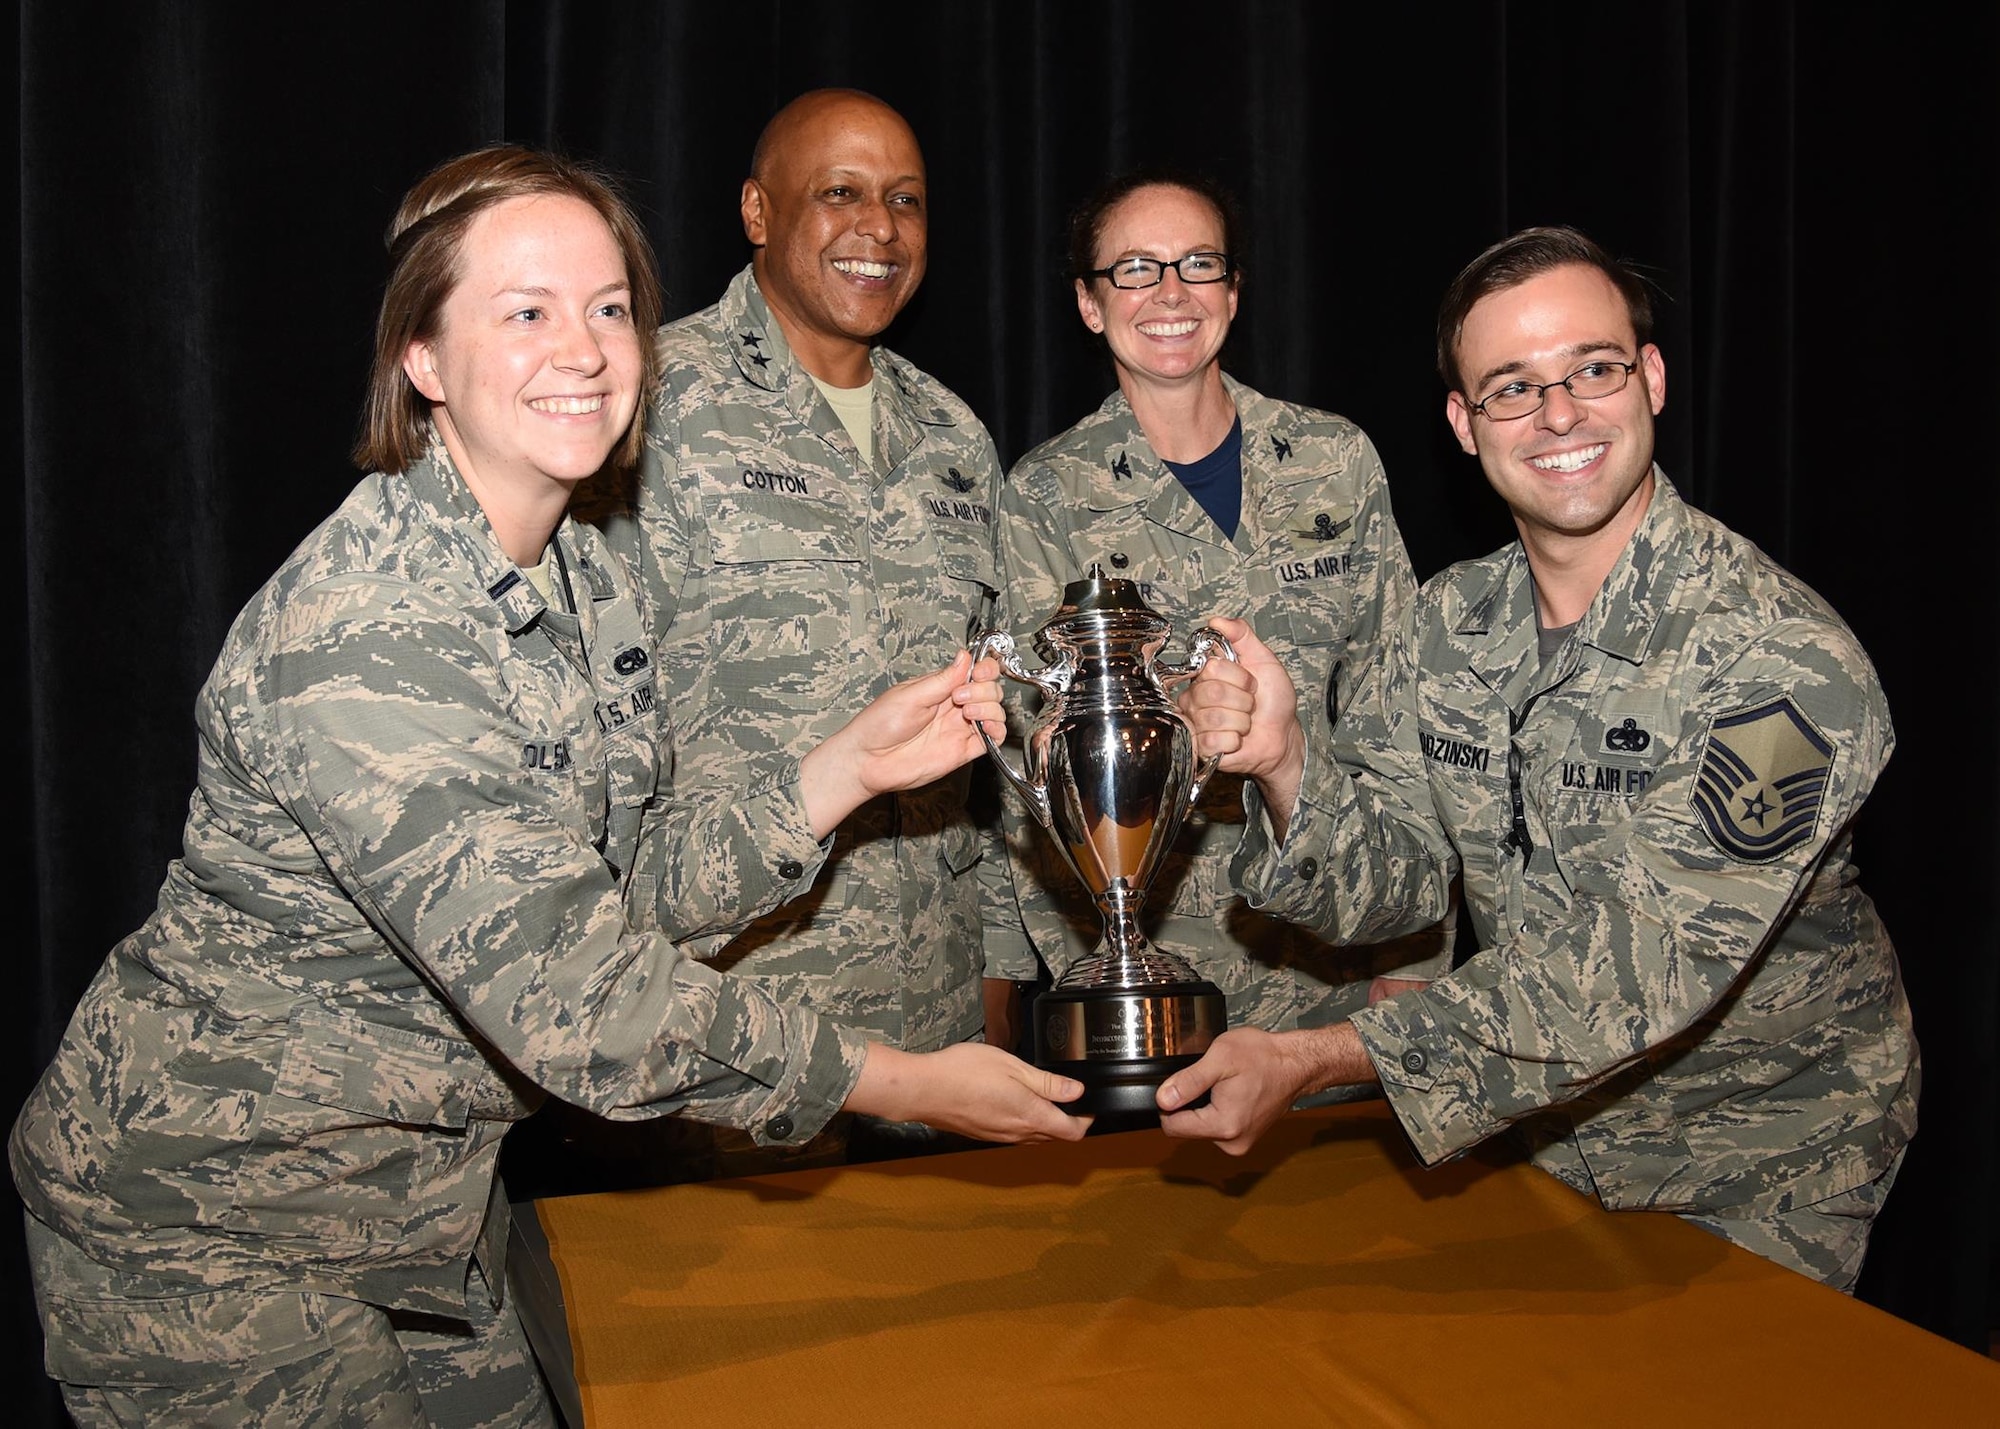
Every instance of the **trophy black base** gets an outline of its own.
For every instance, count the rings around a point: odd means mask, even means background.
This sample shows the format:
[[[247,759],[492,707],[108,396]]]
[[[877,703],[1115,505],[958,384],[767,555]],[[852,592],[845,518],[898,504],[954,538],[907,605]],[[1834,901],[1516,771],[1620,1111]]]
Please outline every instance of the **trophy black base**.
[[[1066,1112],[1096,1117],[1092,1132],[1158,1125],[1155,1094],[1160,1084],[1175,1072],[1196,1062],[1226,1024],[1224,998],[1214,985],[1200,979],[1163,985],[1134,987],[1056,985],[1035,1000],[1035,1065],[1082,1082],[1085,1090],[1077,1100],[1064,1104]],[[1205,1094],[1189,1105],[1206,1105]]]
[[[1198,1054],[1114,1062],[1037,1062],[1047,1071],[1077,1079],[1086,1088],[1079,1098],[1062,1106],[1067,1113],[1095,1118],[1091,1133],[1145,1128],[1159,1124],[1156,1090],[1171,1074],[1199,1060]],[[1203,1092],[1187,1109],[1206,1105],[1209,1097]]]

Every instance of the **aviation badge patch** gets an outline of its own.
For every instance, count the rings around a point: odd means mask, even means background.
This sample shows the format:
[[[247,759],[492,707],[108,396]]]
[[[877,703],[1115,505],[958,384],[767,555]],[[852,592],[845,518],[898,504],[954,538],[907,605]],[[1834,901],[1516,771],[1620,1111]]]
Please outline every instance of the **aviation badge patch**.
[[[1833,756],[1833,746],[1786,697],[1756,708],[1712,721],[1690,804],[1712,842],[1724,853],[1747,862],[1768,862],[1803,844],[1813,835]]]

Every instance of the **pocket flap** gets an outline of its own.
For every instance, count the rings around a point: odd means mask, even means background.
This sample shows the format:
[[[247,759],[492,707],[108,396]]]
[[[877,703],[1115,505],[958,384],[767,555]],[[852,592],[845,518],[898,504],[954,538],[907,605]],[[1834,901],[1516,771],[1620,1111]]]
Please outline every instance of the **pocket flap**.
[[[709,493],[704,499],[711,557],[716,564],[729,565],[792,561],[860,561],[853,514],[842,506],[807,499],[760,499],[761,493],[731,492],[720,495]]]
[[[302,1348],[324,1338],[308,1311],[308,1301],[319,1297],[295,1294],[263,1295],[237,1290],[201,1292],[167,1298],[95,1300],[55,1293],[43,1296],[46,1372],[57,1381],[86,1386],[191,1386],[213,1382],[223,1359],[230,1370],[247,1371],[300,1358]],[[217,1351],[219,1346],[234,1346],[234,1353]]]
[[[491,1074],[475,1050],[442,1038],[319,1013],[303,1013],[293,1019],[293,1034],[280,1066],[274,1091],[286,1096],[324,1106],[363,1113],[403,1125],[463,1129],[469,1120],[475,1081]]]

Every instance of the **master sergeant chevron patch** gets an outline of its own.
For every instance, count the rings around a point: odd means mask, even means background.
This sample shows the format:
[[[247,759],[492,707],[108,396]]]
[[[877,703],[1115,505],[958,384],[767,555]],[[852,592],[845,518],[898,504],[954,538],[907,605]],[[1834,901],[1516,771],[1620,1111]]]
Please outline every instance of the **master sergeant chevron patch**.
[[[1808,841],[1813,834],[1832,760],[1833,746],[1787,697],[1759,707],[1713,720],[1690,804],[1713,844],[1726,855],[1748,862],[1769,862]]]

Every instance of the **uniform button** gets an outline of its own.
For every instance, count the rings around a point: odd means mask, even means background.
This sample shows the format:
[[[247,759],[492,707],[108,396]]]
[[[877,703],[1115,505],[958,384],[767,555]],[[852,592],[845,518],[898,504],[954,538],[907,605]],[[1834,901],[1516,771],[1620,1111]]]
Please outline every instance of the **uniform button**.
[[[1413,1075],[1423,1073],[1427,1066],[1427,1060],[1422,1052],[1415,1050],[1409,1050],[1402,1054],[1400,1061],[1404,1070]]]
[[[1297,875],[1302,881],[1311,881],[1316,877],[1319,867],[1316,858],[1308,857],[1299,862],[1296,869]]]
[[[1124,569],[1129,565],[1129,556],[1122,552],[1116,552],[1111,555],[1111,563],[1115,568]]]
[[[786,859],[778,865],[778,874],[785,880],[796,880],[803,876],[804,869],[803,864],[795,859]]]
[[[766,1134],[774,1140],[785,1140],[793,1134],[794,1124],[790,1117],[782,1113],[773,1117],[766,1124]]]

